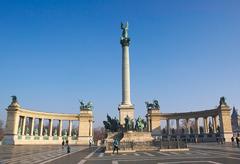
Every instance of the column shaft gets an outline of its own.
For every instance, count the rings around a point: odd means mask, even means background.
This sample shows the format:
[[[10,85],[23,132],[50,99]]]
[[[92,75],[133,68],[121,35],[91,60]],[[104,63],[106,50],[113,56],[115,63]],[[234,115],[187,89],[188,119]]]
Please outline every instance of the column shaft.
[[[167,134],[169,135],[170,134],[170,130],[169,119],[165,120],[167,121]]]
[[[213,129],[213,133],[216,133],[216,127],[217,129],[216,122],[216,116],[213,116],[212,119]]]
[[[68,129],[69,134],[67,135],[71,136],[72,132],[72,120],[69,120],[69,131]]]
[[[195,134],[199,134],[199,127],[198,118],[195,118]]]
[[[25,135],[25,131],[26,121],[26,116],[23,116],[23,124],[22,131],[22,135]]]
[[[53,127],[53,119],[49,119],[49,136],[52,136],[53,131],[52,133]]]
[[[123,46],[122,47],[122,104],[125,105],[131,105],[130,94],[130,72],[129,55],[129,47],[125,45]]]
[[[215,132],[217,133],[218,124],[217,121],[217,116],[215,116],[214,119],[215,126],[216,128]]]
[[[39,137],[40,136],[44,135],[43,134],[43,125],[44,119],[43,118],[39,119],[40,125]]]
[[[176,133],[179,134],[180,134],[179,123],[179,119],[176,119],[176,130],[177,128]]]
[[[33,118],[35,117],[31,118],[31,134],[29,135],[33,136],[34,128],[34,122],[35,118]]]
[[[62,120],[59,120],[59,135],[61,138],[62,134]]]

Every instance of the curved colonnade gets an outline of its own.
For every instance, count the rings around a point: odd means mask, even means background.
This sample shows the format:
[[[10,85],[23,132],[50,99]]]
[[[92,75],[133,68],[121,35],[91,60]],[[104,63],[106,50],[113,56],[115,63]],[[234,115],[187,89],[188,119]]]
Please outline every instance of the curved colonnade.
[[[16,145],[21,144],[61,144],[63,140],[66,141],[67,139],[70,144],[88,144],[91,137],[93,137],[93,114],[91,110],[85,109],[80,110],[80,114],[63,114],[57,113],[39,112],[26,109],[20,107],[20,105],[16,102],[12,102],[7,109],[7,118],[5,135],[3,140],[3,144],[12,144]],[[66,127],[63,126],[63,122],[67,122],[68,126]]]
[[[216,137],[220,137],[224,138],[227,142],[231,140],[232,134],[231,119],[230,112],[231,110],[227,104],[219,104],[218,108],[213,109],[193,112],[177,113],[161,113],[159,109],[154,109],[148,110],[146,117],[147,119],[148,131],[152,132],[152,135],[157,136],[183,136],[187,137],[194,136],[198,141],[202,140],[203,141],[210,141],[208,137],[209,135],[215,142]],[[161,129],[161,122],[166,120],[166,128]],[[171,128],[170,123],[173,119],[176,125],[175,128]],[[180,120],[184,120],[181,122],[185,122],[185,128],[180,128]],[[202,119],[203,126],[199,127],[199,120]],[[211,123],[211,130],[209,127],[210,123]],[[192,122],[192,125],[189,124]]]

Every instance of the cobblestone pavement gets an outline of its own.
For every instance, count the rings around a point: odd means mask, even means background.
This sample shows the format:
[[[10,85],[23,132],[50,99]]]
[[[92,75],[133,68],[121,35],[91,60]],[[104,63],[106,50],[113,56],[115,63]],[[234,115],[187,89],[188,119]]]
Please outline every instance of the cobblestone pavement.
[[[11,146],[1,145],[0,148],[0,164],[10,164],[21,163],[26,164],[31,163],[42,163],[45,161],[47,161],[60,156],[67,155],[67,152],[66,147],[62,148],[61,146],[41,146],[37,145],[17,146]],[[85,149],[89,147],[83,146],[71,146],[71,153],[74,153]]]
[[[240,148],[234,147],[230,144],[226,144],[222,145],[214,143],[209,143],[205,144],[189,144],[190,151],[166,152],[153,151],[143,152],[145,151],[139,152],[130,153],[108,154],[104,153],[100,147],[94,147],[90,148],[81,146],[72,146],[72,150],[70,154],[66,154],[66,150],[62,150],[61,147],[52,146],[32,147],[24,146],[6,147],[0,146],[0,162],[5,163],[37,163],[60,164],[117,164],[138,163],[142,164],[146,163],[151,164],[183,164],[187,163],[202,164],[204,163],[209,164],[240,164]],[[13,155],[9,155],[14,151]]]

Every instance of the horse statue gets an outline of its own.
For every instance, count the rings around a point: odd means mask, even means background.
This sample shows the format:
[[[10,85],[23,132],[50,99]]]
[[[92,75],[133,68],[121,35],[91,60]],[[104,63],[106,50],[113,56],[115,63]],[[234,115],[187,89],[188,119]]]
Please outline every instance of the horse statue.
[[[154,109],[159,110],[160,108],[158,101],[159,100],[153,100],[153,103],[151,103],[147,101],[145,102],[146,106],[147,109],[150,110]]]
[[[92,102],[90,100],[85,106],[85,103],[84,102],[79,100],[80,104],[80,110],[92,110],[93,108]]]
[[[139,116],[136,121],[136,123],[135,127],[136,131],[141,131],[142,132],[145,127],[145,121]]]

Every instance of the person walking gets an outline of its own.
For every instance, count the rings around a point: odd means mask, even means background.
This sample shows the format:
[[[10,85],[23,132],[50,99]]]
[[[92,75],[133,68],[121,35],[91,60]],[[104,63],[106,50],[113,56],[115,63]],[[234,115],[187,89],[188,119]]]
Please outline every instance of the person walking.
[[[64,145],[65,143],[63,139],[62,144],[62,149],[64,149]]]
[[[239,137],[237,135],[236,139],[237,147],[239,147]]]
[[[234,137],[232,135],[231,139],[232,143],[232,146],[234,146]]]
[[[116,149],[117,150],[117,154],[118,154],[119,146],[119,142],[117,138],[116,138],[113,143],[113,155]]]
[[[67,153],[70,153],[71,148],[69,147],[71,146],[67,145]]]

